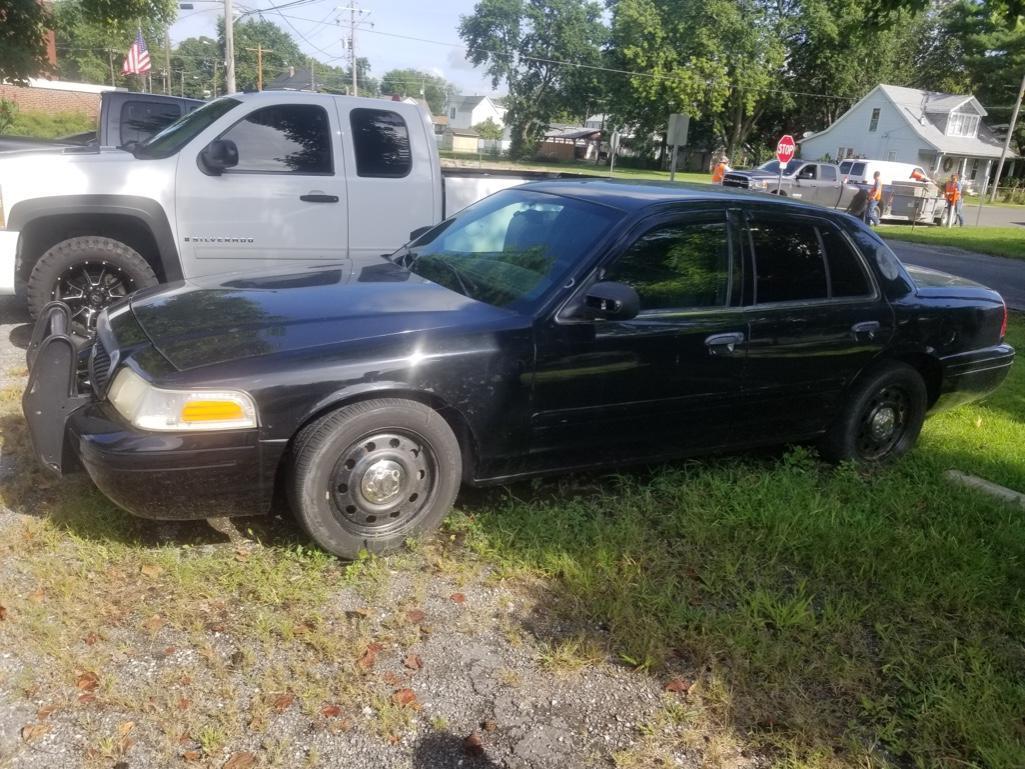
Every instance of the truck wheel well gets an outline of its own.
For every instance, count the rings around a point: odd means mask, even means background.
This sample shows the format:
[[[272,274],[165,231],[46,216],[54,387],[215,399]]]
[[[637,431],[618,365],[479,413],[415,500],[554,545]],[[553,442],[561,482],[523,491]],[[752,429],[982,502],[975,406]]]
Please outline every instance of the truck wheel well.
[[[437,411],[445,420],[453,431],[458,441],[462,455],[462,475],[464,482],[473,478],[478,456],[478,447],[470,426],[461,412],[449,405],[433,394],[413,390],[387,389],[356,394],[341,399],[328,405],[307,417],[305,421],[297,426],[286,450],[283,455],[275,477],[276,493],[287,476],[289,463],[294,455],[293,444],[295,438],[307,425],[333,411],[356,402],[386,398],[399,398],[419,402]]]
[[[124,243],[139,253],[148,263],[161,282],[166,282],[166,277],[154,235],[144,222],[131,216],[114,214],[69,214],[39,217],[27,223],[22,231],[19,254],[18,279],[26,283],[36,262],[48,249],[62,241],[81,236],[102,236]]]

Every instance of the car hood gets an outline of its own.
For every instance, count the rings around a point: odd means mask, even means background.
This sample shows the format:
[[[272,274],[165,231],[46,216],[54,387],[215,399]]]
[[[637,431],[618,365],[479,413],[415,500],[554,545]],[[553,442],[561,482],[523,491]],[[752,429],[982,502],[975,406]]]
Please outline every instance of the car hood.
[[[517,316],[509,311],[478,302],[422,278],[384,260],[350,275],[348,265],[326,266],[287,272],[233,274],[188,281],[141,292],[132,298],[131,307],[138,324],[159,352],[180,371],[246,358],[290,352],[369,339],[453,327],[478,327]]]

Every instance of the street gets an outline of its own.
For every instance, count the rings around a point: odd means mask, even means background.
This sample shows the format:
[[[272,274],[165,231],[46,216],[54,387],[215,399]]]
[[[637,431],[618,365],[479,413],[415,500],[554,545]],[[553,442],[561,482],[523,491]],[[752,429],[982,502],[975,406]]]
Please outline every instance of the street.
[[[980,215],[979,206],[966,204],[963,210],[966,226],[994,226],[998,227],[1017,226],[1025,227],[1025,208],[983,205]]]
[[[1025,261],[973,253],[954,248],[919,244],[888,239],[888,244],[903,262],[946,272],[972,280],[997,290],[1002,294],[1009,308],[1025,312]]]

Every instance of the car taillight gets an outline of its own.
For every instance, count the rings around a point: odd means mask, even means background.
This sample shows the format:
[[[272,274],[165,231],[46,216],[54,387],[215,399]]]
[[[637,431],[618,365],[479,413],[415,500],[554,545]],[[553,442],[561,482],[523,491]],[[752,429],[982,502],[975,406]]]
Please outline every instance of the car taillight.
[[[1005,300],[1003,303],[1003,317],[1000,332],[1000,341],[1004,340],[1006,336],[1008,327],[1008,309]]]

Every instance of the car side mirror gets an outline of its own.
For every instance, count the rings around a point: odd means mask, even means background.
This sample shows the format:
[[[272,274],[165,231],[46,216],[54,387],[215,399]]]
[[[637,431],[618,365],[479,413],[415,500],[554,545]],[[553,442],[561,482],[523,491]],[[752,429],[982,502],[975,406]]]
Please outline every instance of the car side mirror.
[[[199,159],[202,170],[209,175],[220,175],[225,170],[238,164],[239,159],[237,146],[234,141],[218,139],[211,142],[200,152]]]
[[[640,299],[635,289],[627,284],[609,281],[594,283],[587,291],[584,298],[583,309],[587,316],[594,319],[621,320],[628,320],[636,317],[640,309]]]
[[[432,229],[432,225],[428,225],[417,228],[413,230],[409,233],[409,241],[411,242],[416,240],[431,229]]]

